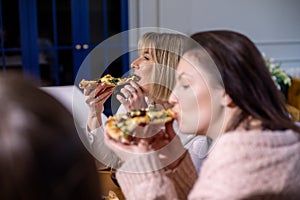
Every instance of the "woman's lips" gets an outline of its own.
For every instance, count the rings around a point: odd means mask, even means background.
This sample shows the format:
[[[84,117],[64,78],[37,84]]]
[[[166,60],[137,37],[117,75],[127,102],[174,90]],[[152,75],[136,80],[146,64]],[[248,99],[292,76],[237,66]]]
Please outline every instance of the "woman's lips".
[[[134,78],[135,81],[138,82],[141,80],[141,77],[135,74],[133,74]]]
[[[178,120],[178,113],[174,110],[171,111],[174,113],[174,119]]]

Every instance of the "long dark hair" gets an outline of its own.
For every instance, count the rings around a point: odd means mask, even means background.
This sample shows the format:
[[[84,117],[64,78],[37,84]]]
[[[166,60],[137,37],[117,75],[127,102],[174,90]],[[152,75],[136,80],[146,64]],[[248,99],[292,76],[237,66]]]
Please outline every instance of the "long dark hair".
[[[207,31],[194,34],[190,37],[201,45],[213,59],[222,77],[226,93],[231,97],[233,101],[242,111],[239,115],[235,117],[227,131],[236,129],[242,122],[249,122],[249,117],[260,120],[263,129],[278,130],[282,130],[291,129],[299,132],[300,128],[296,126],[289,116],[285,105],[285,101],[284,97],[276,87],[265,64],[263,57],[253,42],[248,38],[246,36],[236,32],[224,30],[218,30],[214,31]]]

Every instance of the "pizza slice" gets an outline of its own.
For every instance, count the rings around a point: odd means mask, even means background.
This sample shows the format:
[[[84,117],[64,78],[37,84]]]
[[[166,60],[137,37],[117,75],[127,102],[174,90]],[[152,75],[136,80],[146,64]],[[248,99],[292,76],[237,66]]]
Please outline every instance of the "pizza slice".
[[[110,86],[115,86],[124,84],[130,81],[130,80],[137,81],[140,79],[135,75],[133,75],[129,77],[122,78],[118,78],[114,77],[109,74],[106,75],[97,80],[88,80],[82,79],[79,84],[79,88],[84,89],[88,84],[95,85],[96,85],[100,83],[104,83]]]
[[[105,125],[106,129],[107,132],[110,137],[117,141],[125,143],[129,143],[133,140],[134,136],[132,134],[135,129],[139,126],[143,126],[151,124],[163,124],[173,120],[175,116],[175,115],[170,109],[166,110],[143,109],[139,109],[141,110],[133,110],[129,112],[126,114],[119,114],[114,116],[110,116],[107,121]]]
[[[109,190],[108,196],[105,197],[104,200],[120,200],[115,192],[111,190]]]

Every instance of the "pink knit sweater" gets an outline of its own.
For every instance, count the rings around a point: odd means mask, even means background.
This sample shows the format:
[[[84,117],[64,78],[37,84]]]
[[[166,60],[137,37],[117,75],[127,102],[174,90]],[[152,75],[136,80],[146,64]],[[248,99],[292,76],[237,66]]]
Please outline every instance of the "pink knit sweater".
[[[158,170],[146,173],[128,173],[123,170],[131,166],[143,168],[143,166],[147,164],[152,166],[159,165],[158,161],[154,158],[142,159],[125,162],[117,173],[117,178],[121,186],[123,192],[127,199],[224,199],[222,200],[231,199],[300,199],[300,134],[290,131],[258,131],[236,132],[226,133],[215,142],[207,159],[204,163],[199,178],[188,155],[185,157],[177,168],[171,172],[167,172],[163,170]]]

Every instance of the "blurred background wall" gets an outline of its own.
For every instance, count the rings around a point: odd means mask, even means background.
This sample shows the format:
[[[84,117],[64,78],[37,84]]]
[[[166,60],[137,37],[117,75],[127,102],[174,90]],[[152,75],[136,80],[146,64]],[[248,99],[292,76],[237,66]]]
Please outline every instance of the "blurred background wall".
[[[0,68],[4,73],[8,71],[14,71],[19,72],[33,76],[40,81],[42,85],[72,85],[85,58],[100,43],[112,36],[128,29],[128,0],[116,0],[112,1],[108,0],[0,0]],[[116,58],[114,63],[108,63],[106,58],[110,57],[110,52],[117,52],[124,48],[128,44],[128,40],[124,37],[115,44],[107,46],[101,49],[105,58],[104,59],[94,58],[90,60],[90,63],[95,65],[94,69],[98,69],[107,73],[112,73],[116,76],[121,76],[128,68],[128,56],[125,55],[121,58]],[[85,78],[95,78],[102,75],[88,68],[81,76]]]
[[[154,0],[150,1],[142,0],[129,0],[129,10],[130,28],[137,27],[162,27],[176,30],[189,35],[199,31],[215,29],[226,29],[238,31],[245,34],[256,43],[258,47],[267,57],[271,57],[282,64],[283,68],[293,68],[298,71],[300,76],[300,0],[183,0]],[[132,45],[136,44],[137,37],[131,37]]]
[[[136,51],[123,54],[124,50],[135,49],[139,38],[145,31],[177,31],[188,35],[200,31],[215,29],[226,29],[238,31],[247,35],[256,43],[258,47],[267,57],[271,57],[281,64],[283,68],[300,77],[300,0],[295,0],[0,0],[0,70],[5,72],[13,70],[35,76],[40,80],[42,85],[72,85],[87,55],[101,43],[112,36],[127,30],[132,30],[114,44],[101,47],[100,52],[103,57],[94,57],[89,64],[94,65],[94,69],[82,71],[80,78],[95,78],[100,76],[99,70],[105,73],[110,73],[116,76],[121,76],[128,71],[130,63],[137,55]],[[108,62],[116,52],[121,55],[112,62]]]

